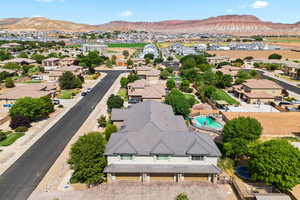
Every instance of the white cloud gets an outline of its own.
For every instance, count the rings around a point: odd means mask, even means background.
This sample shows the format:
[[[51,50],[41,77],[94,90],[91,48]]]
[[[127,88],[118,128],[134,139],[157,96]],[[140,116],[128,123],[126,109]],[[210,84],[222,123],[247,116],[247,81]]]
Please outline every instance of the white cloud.
[[[122,17],[128,17],[133,15],[133,12],[129,10],[128,10],[121,12],[119,15]]]
[[[269,6],[269,2],[268,1],[264,1],[258,0],[260,1],[256,1],[252,4],[249,6],[255,9],[265,8],[265,7]]]

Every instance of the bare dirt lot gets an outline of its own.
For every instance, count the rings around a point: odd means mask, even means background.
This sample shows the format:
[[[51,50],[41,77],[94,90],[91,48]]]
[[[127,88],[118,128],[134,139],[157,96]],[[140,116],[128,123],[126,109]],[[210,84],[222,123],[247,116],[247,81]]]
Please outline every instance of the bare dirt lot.
[[[215,54],[218,56],[228,56],[233,59],[241,58],[242,59],[248,56],[252,56],[256,59],[267,59],[271,54],[275,53],[279,54],[283,56],[283,59],[296,60],[300,60],[300,52],[298,52],[287,50],[277,50],[275,51],[208,51],[209,54]]]
[[[174,183],[168,183],[164,182],[162,183],[141,184],[139,183],[126,183],[104,184],[96,187],[92,189],[81,191],[60,192],[54,193],[56,192],[47,193],[49,192],[39,193],[31,196],[30,200],[52,200],[56,198],[60,200],[99,200],[97,199],[106,200],[151,200],[155,199],[166,200],[174,200],[178,194],[183,192],[187,194],[190,200],[236,200],[231,189],[228,185],[217,185],[205,182],[200,182],[180,183],[182,184]]]

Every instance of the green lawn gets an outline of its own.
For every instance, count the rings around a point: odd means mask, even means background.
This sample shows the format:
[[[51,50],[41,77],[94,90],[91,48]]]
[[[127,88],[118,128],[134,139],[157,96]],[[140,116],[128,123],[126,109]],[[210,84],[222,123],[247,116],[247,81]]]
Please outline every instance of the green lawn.
[[[73,97],[74,96],[80,92],[80,90],[76,89],[72,89],[74,90],[62,90],[59,96],[57,97],[60,99],[72,99]]]
[[[40,83],[43,81],[37,80],[27,80],[29,81],[25,81],[21,83],[28,84],[36,83]]]
[[[19,138],[25,135],[24,133],[13,133],[9,134],[5,140],[0,141],[0,146],[8,146],[12,144]]]
[[[110,43],[106,44],[108,47],[109,48],[142,48],[148,44],[149,43],[130,43],[126,44],[120,43]]]
[[[128,101],[128,99],[127,90],[125,88],[121,88],[118,92],[118,96],[120,96],[125,100],[123,101]]]
[[[224,91],[220,89],[217,89],[216,87],[216,91],[212,96],[213,100],[223,100],[232,105],[234,104],[238,104],[240,103],[231,97]]]

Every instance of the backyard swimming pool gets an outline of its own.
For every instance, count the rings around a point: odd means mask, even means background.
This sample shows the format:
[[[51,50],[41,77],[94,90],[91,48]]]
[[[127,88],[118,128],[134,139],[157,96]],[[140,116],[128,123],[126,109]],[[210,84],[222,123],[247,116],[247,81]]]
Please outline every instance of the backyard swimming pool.
[[[222,129],[223,129],[223,125],[222,125],[211,118],[210,117],[206,117],[196,116],[198,117],[194,117],[192,121],[193,121],[194,125],[197,127],[205,127],[219,130]]]

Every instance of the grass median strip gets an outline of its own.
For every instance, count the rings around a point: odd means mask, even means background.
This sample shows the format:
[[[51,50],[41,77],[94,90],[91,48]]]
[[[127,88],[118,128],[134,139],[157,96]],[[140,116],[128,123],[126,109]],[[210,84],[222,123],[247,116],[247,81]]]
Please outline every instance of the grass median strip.
[[[16,140],[25,135],[24,133],[12,133],[8,135],[7,138],[1,141],[0,142],[0,146],[8,146],[14,143]]]

